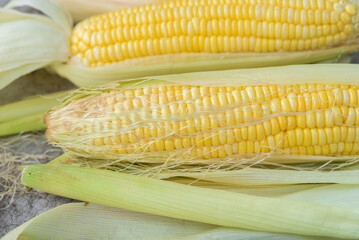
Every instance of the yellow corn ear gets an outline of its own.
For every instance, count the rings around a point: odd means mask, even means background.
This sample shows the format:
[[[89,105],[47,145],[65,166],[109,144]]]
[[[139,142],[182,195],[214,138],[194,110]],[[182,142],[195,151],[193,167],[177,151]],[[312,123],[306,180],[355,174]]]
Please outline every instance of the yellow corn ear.
[[[74,30],[71,42],[71,49],[73,56],[73,61],[80,62],[86,66],[93,67],[108,65],[131,59],[152,56],[185,53],[197,53],[254,52],[262,53],[282,51],[300,51],[321,49],[341,45],[356,38],[359,28],[359,13],[356,4],[340,0],[332,1],[317,0],[305,3],[301,0],[289,1],[285,0],[277,1],[248,1],[226,0],[222,1],[204,0],[177,0],[162,3],[125,9],[91,18],[80,23]]]
[[[47,134],[49,139],[76,156],[102,159],[152,162],[181,161],[194,163],[198,160],[219,161],[241,161],[247,156],[258,156],[263,159],[267,156],[290,155],[341,156],[359,155],[359,87],[357,82],[358,66],[348,64],[326,65],[317,65],[284,67],[249,70],[238,70],[157,77],[135,80],[126,84],[112,86],[81,92],[63,106],[49,113],[45,119],[48,127]]]
[[[225,0],[220,1],[206,0],[172,0],[159,3],[123,9],[90,18],[78,24],[72,34],[70,46],[72,55],[68,64],[54,66],[59,75],[72,79],[79,86],[99,85],[108,81],[154,75],[200,71],[257,67],[318,62],[338,57],[338,56],[358,49],[357,37],[359,28],[358,1],[346,1],[342,0],[326,1],[320,0],[308,1],[296,0],[292,1],[284,0],[273,1]]]

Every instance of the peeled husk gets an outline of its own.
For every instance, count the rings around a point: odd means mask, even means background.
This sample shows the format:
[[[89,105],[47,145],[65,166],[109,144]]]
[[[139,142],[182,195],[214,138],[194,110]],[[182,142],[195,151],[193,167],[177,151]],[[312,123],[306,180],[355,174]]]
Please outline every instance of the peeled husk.
[[[9,2],[6,6],[0,9],[0,46],[0,90],[21,76],[54,63],[66,62],[70,54],[69,47],[69,38],[71,33],[72,23],[71,17],[61,4],[54,0],[15,0]],[[27,6],[39,11],[46,15],[42,15],[31,13],[26,13],[20,12],[17,8],[23,6]]]
[[[48,164],[26,166],[23,170],[22,181],[27,186],[51,193],[84,201],[164,216],[230,227],[246,228],[252,230],[318,236],[336,237],[344,239],[357,239],[359,235],[359,212],[355,210],[357,207],[356,192],[357,185],[334,185],[326,187],[310,189],[303,191],[309,195],[299,193],[299,197],[287,197],[283,198],[261,197],[246,194],[229,192],[224,190],[216,190],[186,185],[110,171],[76,167],[67,165]],[[331,196],[338,186],[342,190],[339,196],[333,196],[324,203],[322,197]],[[342,207],[342,198],[351,203]]]
[[[26,223],[15,229],[2,239],[7,240],[22,239],[30,236],[40,239],[67,240],[71,240],[78,237],[84,240],[99,239],[115,240],[119,239],[134,240],[163,240],[167,239],[180,240],[205,240],[210,239],[225,240],[238,239],[236,240],[259,239],[288,240],[335,240],[335,238],[329,238],[309,236],[304,236],[263,232],[259,232],[236,228],[227,228],[214,225],[200,223],[180,220],[135,212],[122,209],[93,204],[77,203],[73,203],[63,205],[48,211],[30,220]],[[101,213],[101,218],[98,214]]]

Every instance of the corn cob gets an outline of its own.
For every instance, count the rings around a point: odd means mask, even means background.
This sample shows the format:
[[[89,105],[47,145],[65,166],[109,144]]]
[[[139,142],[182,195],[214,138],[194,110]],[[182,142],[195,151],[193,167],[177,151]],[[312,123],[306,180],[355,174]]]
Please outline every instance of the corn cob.
[[[262,156],[267,155],[307,155],[336,156],[359,155],[359,88],[356,84],[357,80],[358,66],[341,64],[336,66],[326,65],[317,65],[261,69],[224,71],[215,73],[196,73],[176,76],[154,77],[152,81],[143,79],[116,86],[107,87],[75,95],[74,99],[46,116],[47,132],[48,138],[78,156],[115,160],[122,159],[142,161],[163,161],[181,159],[185,161],[212,159],[238,160],[248,155]],[[346,84],[339,84],[340,80],[333,78],[345,76]],[[305,69],[307,73],[300,73]]]
[[[184,53],[210,53],[251,52],[262,53],[284,51],[300,51],[320,49],[341,45],[354,40],[359,30],[359,16],[356,1],[326,1],[320,0],[310,1],[296,0],[292,1],[284,0],[275,1],[223,0],[177,0],[151,5],[141,6],[122,10],[90,18],[80,23],[74,30],[71,40],[71,50],[74,62],[80,62],[87,67],[95,67],[108,65],[131,59],[153,56]]]

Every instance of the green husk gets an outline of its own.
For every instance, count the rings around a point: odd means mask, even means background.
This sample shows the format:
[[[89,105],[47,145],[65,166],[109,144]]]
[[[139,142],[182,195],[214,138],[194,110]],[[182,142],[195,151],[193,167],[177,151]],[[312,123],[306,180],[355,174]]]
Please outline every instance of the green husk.
[[[110,82],[147,76],[185,73],[188,72],[213,71],[218,70],[239,69],[278,66],[286,65],[312,63],[335,59],[339,56],[354,52],[359,49],[359,44],[345,44],[345,45],[328,49],[323,49],[307,51],[291,52],[259,53],[189,53],[166,55],[132,59],[111,65],[107,66],[93,68],[89,68],[77,63],[71,62],[64,64],[58,64],[52,66],[61,76],[69,79],[78,86],[82,87],[86,87],[102,85]]]
[[[24,224],[5,236],[2,240],[29,239],[40,239],[65,240],[80,239],[84,240],[99,239],[115,240],[119,239],[134,240],[205,240],[209,239],[224,240],[270,239],[283,240],[310,240],[333,239],[329,238],[290,235],[251,231],[237,228],[227,228],[206,224],[196,222],[186,221],[129,211],[117,208],[108,207],[94,204],[73,203],[63,205],[42,214]]]
[[[359,213],[347,209],[332,207],[301,200],[283,199],[251,196],[251,195],[202,188],[120,173],[110,171],[76,167],[67,165],[33,165],[23,168],[22,182],[27,186],[51,193],[84,201],[159,215],[229,227],[237,227],[260,231],[265,231],[306,235],[336,237],[340,238],[355,239],[359,237]]]
[[[0,106],[0,137],[23,132],[41,130],[46,128],[46,126],[43,122],[43,118],[46,112],[47,112],[53,107],[60,103],[62,98],[69,94],[69,91],[61,91],[55,93],[33,97],[21,101]]]
[[[5,136],[31,131],[42,130],[46,128],[46,126],[43,122],[44,113],[36,113],[34,114],[29,115],[19,118],[11,119],[11,120],[4,122],[0,122],[0,137]]]
[[[220,177],[217,179],[210,179],[213,181],[208,181],[208,179],[204,177],[198,178],[192,176],[192,178],[174,177],[176,175],[182,175],[180,171],[174,171],[170,178],[165,172],[164,174],[160,173],[154,177],[156,177],[168,181],[199,187],[224,190],[234,192],[249,194],[259,196],[264,196],[273,197],[285,195],[296,192],[319,187],[326,185],[324,184],[319,184],[315,182],[311,182],[307,180],[311,184],[295,184],[298,182],[291,182],[294,184],[279,184],[279,181],[273,181],[274,178],[270,178],[266,171],[266,170],[271,171],[268,169],[263,169],[263,173],[268,177],[268,182],[272,182],[272,185],[268,185],[267,181],[262,181],[263,185],[245,185],[240,183],[236,177],[241,178],[243,176],[236,176],[239,171],[223,171],[223,174],[228,176],[221,176],[222,171],[218,171]],[[64,154],[47,163],[50,164],[71,164],[76,166],[97,168],[93,165],[88,161],[79,161]],[[131,174],[131,171],[127,171],[129,167],[124,167],[121,169],[112,169],[121,172]],[[281,172],[278,172],[278,179],[281,180]],[[299,171],[292,171],[291,174],[294,174]],[[214,175],[216,175],[217,171],[213,171]],[[312,175],[316,175],[314,171]],[[261,179],[261,175],[257,177]],[[303,182],[302,178],[299,182]],[[184,175],[188,175],[185,172]],[[232,175],[233,179],[230,179]]]
[[[49,162],[48,164],[71,164],[69,163],[73,162],[70,157],[65,154],[63,154],[58,157]]]
[[[263,169],[251,167],[248,167],[240,170],[218,170],[205,172],[192,172],[170,171],[164,171],[157,174],[156,177],[163,179],[174,177],[185,177],[195,179],[199,179],[218,183],[234,185],[256,186],[271,185],[305,184],[306,183],[330,183],[353,184],[359,184],[359,170],[348,170],[326,171],[311,170],[311,171],[300,170],[270,169]]]

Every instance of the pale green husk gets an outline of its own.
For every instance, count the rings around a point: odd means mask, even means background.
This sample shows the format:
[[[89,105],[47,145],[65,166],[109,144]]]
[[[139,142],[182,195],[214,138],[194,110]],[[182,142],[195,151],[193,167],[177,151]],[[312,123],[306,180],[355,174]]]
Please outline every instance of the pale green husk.
[[[72,22],[71,18],[65,9],[56,0],[13,0],[3,8],[0,8],[0,45],[0,90],[10,83],[14,80],[23,75],[56,62],[66,62],[70,54],[68,45],[72,26]],[[28,6],[40,11],[46,15],[23,13],[13,9],[21,6]]]
[[[335,237],[350,239],[359,239],[359,212],[327,204],[312,203],[312,201],[291,199],[260,197],[244,194],[203,188],[185,185],[109,171],[78,167],[66,165],[32,165],[24,168],[22,178],[23,183],[27,186],[51,193],[88,202],[129,209],[130,210],[194,221],[230,227],[237,227],[260,231],[265,231],[306,235]],[[354,198],[349,198],[355,205],[358,201]]]
[[[70,91],[61,91],[55,93],[37,96],[32,97],[21,101],[0,106],[0,137],[18,133],[39,130],[45,129],[46,125],[44,124],[43,119],[45,113],[49,111],[49,109],[55,106],[61,102],[61,99],[70,93]]]
[[[52,67],[62,76],[69,79],[78,86],[83,87],[96,86],[105,84],[109,82],[147,76],[184,73],[188,72],[207,71],[264,67],[287,65],[295,64],[314,63],[334,59],[342,55],[357,51],[359,47],[358,43],[353,45],[345,45],[333,48],[308,51],[265,53],[222,53],[212,54],[202,53],[198,54],[192,53],[188,53],[140,58],[132,59],[104,67],[89,68],[74,62],[70,62],[66,64],[57,64]]]
[[[335,239],[329,238],[270,233],[253,231],[236,228],[228,228],[195,222],[180,220],[135,212],[131,211],[94,204],[73,203],[63,205],[42,214],[17,228],[1,239],[4,240],[10,240],[32,238],[39,239],[66,240],[79,239],[86,240],[97,239],[116,240],[120,239],[133,240],[206,240],[210,239],[223,240],[246,240],[250,239],[254,240],[258,239],[287,240],[314,240]]]
[[[204,172],[189,172],[173,171],[169,172],[163,171],[154,176],[163,179],[167,179],[173,177],[185,177],[226,184],[235,185],[255,186],[268,185],[302,184],[307,183],[331,183],[354,184],[359,184],[359,170],[350,170],[324,171],[286,170],[251,168],[250,167],[239,170],[219,170]]]
[[[38,239],[60,239],[62,240],[78,238],[85,239],[95,239],[105,238],[109,240],[116,239],[156,240],[161,239],[202,240],[215,238],[219,240],[232,239],[277,239],[295,240],[296,239],[329,239],[318,237],[289,235],[250,231],[242,229],[226,228],[194,222],[180,220],[135,212],[93,204],[75,203],[63,205],[47,212],[33,219],[14,230],[4,237],[3,240],[10,240],[19,238],[32,237]],[[281,197],[284,198],[301,199],[327,205],[354,209],[358,210],[358,186],[336,185],[325,187],[321,187],[311,190],[300,191]]]

